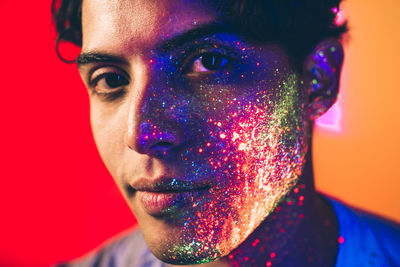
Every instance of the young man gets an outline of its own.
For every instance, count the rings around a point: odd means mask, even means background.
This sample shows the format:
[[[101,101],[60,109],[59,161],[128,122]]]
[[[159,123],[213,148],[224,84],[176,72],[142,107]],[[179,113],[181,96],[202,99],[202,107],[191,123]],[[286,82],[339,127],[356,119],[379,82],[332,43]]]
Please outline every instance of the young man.
[[[345,31],[345,26],[336,26],[334,22],[339,1],[316,1],[275,0],[265,1],[103,0],[63,1],[54,12],[59,37],[83,47],[76,64],[89,91],[92,129],[101,157],[138,220],[140,230],[69,266],[154,266],[203,264],[207,266],[396,266],[399,262],[399,228],[352,210],[315,192],[313,181],[311,146],[313,122],[336,101],[344,50],[338,40]]]

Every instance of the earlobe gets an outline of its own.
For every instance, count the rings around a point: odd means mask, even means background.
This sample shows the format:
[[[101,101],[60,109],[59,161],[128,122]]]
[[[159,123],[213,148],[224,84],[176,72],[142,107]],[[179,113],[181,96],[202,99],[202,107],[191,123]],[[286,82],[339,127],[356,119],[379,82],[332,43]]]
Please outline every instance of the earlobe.
[[[326,112],[336,101],[339,90],[340,77],[344,56],[343,48],[340,42],[335,39],[326,39],[318,44],[314,50],[307,58],[304,64],[303,72],[304,84],[307,91],[308,99],[308,116],[309,120],[315,120]]]

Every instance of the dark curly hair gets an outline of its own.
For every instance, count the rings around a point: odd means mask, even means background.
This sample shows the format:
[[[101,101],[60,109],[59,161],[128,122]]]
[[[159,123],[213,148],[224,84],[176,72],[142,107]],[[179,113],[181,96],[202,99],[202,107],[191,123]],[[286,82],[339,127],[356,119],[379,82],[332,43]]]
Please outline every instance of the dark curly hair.
[[[223,20],[230,25],[241,35],[257,42],[266,42],[271,41],[279,43],[290,53],[295,64],[301,67],[301,63],[306,55],[312,51],[317,43],[328,37],[339,38],[347,31],[347,23],[340,25],[335,24],[336,14],[335,9],[338,10],[341,0],[216,0],[210,2],[214,5],[222,16]],[[67,41],[81,47],[82,41],[81,8],[82,0],[53,0],[52,5],[53,22],[58,35],[56,43],[56,49],[57,53],[62,60],[68,62],[75,62],[63,59],[58,50],[58,46],[61,41]]]

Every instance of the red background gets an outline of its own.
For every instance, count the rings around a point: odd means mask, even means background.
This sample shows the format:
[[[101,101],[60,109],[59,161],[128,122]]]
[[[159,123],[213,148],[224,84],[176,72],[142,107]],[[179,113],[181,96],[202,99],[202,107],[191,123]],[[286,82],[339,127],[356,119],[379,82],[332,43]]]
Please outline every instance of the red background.
[[[133,225],[135,221],[98,156],[90,131],[88,99],[75,66],[62,63],[57,58],[54,51],[55,36],[50,23],[50,0],[43,1],[0,2],[1,60],[1,128],[0,139],[1,145],[0,216],[0,266],[48,266],[52,263],[82,255],[116,233]],[[396,220],[400,221],[399,173],[400,127],[398,72],[400,34],[398,30],[397,14],[400,4],[389,0],[378,1],[348,0],[344,6],[345,13],[350,20],[351,36],[346,46],[347,55],[342,82],[342,93],[336,109],[343,113],[335,128],[317,126],[314,142],[315,164],[318,188],[353,205],[367,209]],[[320,123],[328,121],[331,125],[336,116],[331,112]]]

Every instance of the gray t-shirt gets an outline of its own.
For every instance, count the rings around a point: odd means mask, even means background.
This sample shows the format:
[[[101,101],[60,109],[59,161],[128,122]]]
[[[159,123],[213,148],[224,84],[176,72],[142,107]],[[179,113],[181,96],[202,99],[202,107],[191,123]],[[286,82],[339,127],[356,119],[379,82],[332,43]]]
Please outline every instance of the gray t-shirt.
[[[60,267],[166,267],[166,264],[156,258],[149,250],[145,242],[142,234],[140,230],[137,230],[95,252],[90,253],[81,259],[56,266]]]
[[[368,267],[391,267],[400,266],[400,226],[359,211],[353,210],[334,200],[329,199],[336,213],[338,219],[341,242],[340,242],[337,260],[336,267],[353,267],[357,266]],[[156,258],[149,250],[145,243],[141,231],[136,231],[114,242],[95,253],[91,253],[83,259],[69,263],[58,265],[64,267],[166,267],[167,265]]]

